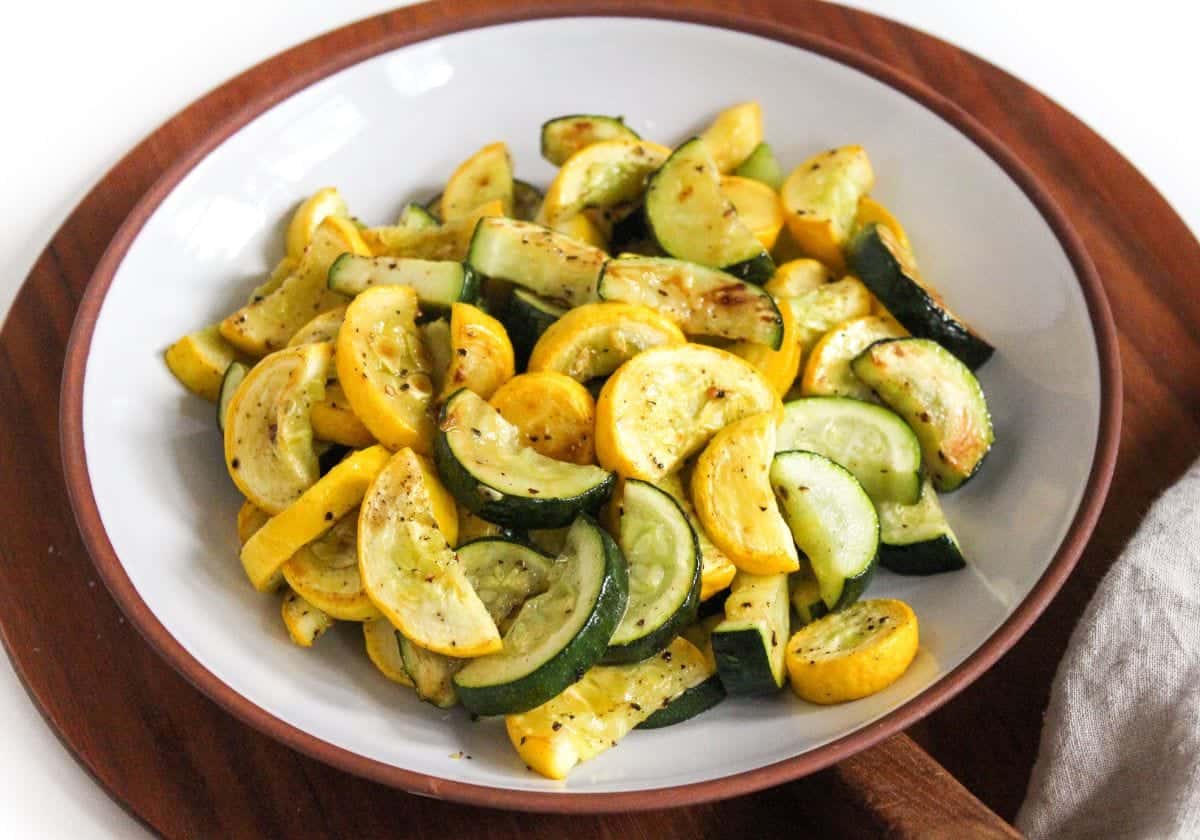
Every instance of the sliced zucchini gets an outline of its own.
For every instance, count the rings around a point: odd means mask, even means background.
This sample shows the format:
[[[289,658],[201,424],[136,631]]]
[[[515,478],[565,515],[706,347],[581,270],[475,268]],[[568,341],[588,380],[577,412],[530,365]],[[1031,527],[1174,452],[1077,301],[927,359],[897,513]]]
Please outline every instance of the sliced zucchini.
[[[563,779],[575,765],[611,748],[655,710],[664,707],[696,681],[707,666],[701,653],[685,639],[677,639],[659,655],[631,665],[594,667],[559,695],[540,706],[521,714],[511,715],[505,721],[508,735],[521,760],[532,770],[552,779]]]
[[[281,571],[291,589],[309,603],[338,620],[351,621],[365,621],[380,615],[363,589],[358,567],[357,546],[357,530],[358,510],[353,510],[341,519],[327,532],[294,553],[283,565]]]
[[[583,385],[564,374],[550,371],[538,371],[518,375],[505,383],[491,396],[490,403],[509,422],[519,429],[523,443],[546,457],[575,464],[594,464],[595,403],[593,397]]]
[[[967,366],[942,346],[928,339],[910,338],[876,342],[851,362],[853,372],[909,423],[919,441],[925,465],[932,478],[934,487],[941,493],[955,490],[976,473],[994,442],[994,432],[984,393],[978,381]]]
[[[869,192],[874,183],[874,173],[866,151],[857,145],[828,150],[812,157],[794,169],[782,186],[781,192],[789,233],[803,252],[822,261],[835,270],[840,272],[845,265],[844,250],[853,226],[860,198]]]
[[[283,511],[273,516],[246,541],[241,548],[240,559],[250,581],[260,592],[275,588],[281,567],[301,548],[317,539],[332,527],[334,523],[359,505],[371,482],[388,461],[389,453],[382,447],[376,446],[356,452],[342,460]]]
[[[540,297],[524,289],[518,288],[513,290],[499,317],[505,327],[512,342],[517,363],[520,367],[524,367],[527,363],[533,348],[546,329],[568,311],[566,307]]]
[[[218,325],[212,325],[177,340],[164,354],[166,364],[176,379],[190,391],[210,401],[218,401],[222,389],[223,378],[236,357],[236,349],[222,337]]]
[[[386,618],[380,616],[363,622],[364,646],[369,659],[386,678],[401,685],[412,687],[413,683],[405,669],[399,646],[400,635]]]
[[[782,318],[773,298],[760,287],[743,281],[726,273],[694,263],[668,258],[624,256],[607,262],[602,269],[598,285],[598,295],[602,300],[639,304],[656,310],[669,317],[687,334],[719,337],[756,342],[779,350],[783,332]]]
[[[849,248],[850,263],[855,272],[895,318],[915,337],[934,340],[952,353],[971,369],[976,369],[989,359],[995,349],[972,330],[948,308],[940,296],[923,283],[912,262],[911,253],[905,250],[893,231],[885,225],[874,223],[865,226],[856,236]]]
[[[285,237],[287,255],[295,260],[300,260],[305,250],[311,242],[318,227],[325,218],[330,216],[348,219],[349,211],[345,201],[336,188],[328,187],[319,190],[300,204],[290,220]]]
[[[714,665],[706,662],[706,669],[695,671],[694,682],[635,727],[643,730],[663,728],[677,724],[695,717],[719,704],[726,696],[726,692]]]
[[[889,316],[871,315],[852,319],[839,325],[825,334],[813,348],[806,364],[800,391],[806,396],[838,396],[873,402],[877,400],[873,391],[853,374],[849,364],[856,356],[877,340],[905,337],[908,332]]]
[[[671,495],[680,506],[697,536],[702,558],[701,585],[699,597],[702,603],[701,609],[720,600],[714,597],[718,593],[727,589],[737,571],[733,563],[725,553],[712,542],[701,524],[687,495],[681,475],[677,472],[665,476],[655,482],[655,486]]]
[[[789,589],[793,610],[801,626],[808,624],[827,614],[830,611],[821,597],[820,584],[806,557],[798,571],[789,575]]]
[[[466,261],[475,271],[489,278],[507,281],[526,289],[541,297],[573,306],[596,299],[596,286],[606,255],[603,251],[537,224],[504,218],[482,220],[476,229]]]
[[[715,435],[697,459],[691,475],[691,496],[699,519],[710,537],[732,560],[740,570],[760,575],[792,572],[799,567],[799,559],[788,526],[776,506],[769,475],[776,448],[776,425],[779,412],[769,411],[747,417],[730,424]]]
[[[422,648],[398,632],[398,645],[405,671],[411,680],[419,698],[440,708],[450,708],[459,702],[453,683],[453,676],[466,665],[469,660],[451,657]]]
[[[714,121],[701,135],[721,173],[730,173],[745,161],[762,142],[763,134],[761,105],[755,101],[749,101],[731,107],[721,112]]]
[[[734,207],[743,224],[747,227],[768,251],[773,248],[784,224],[783,212],[778,193],[770,187],[758,181],[733,175],[725,175],[720,180],[721,190]]]
[[[532,221],[537,218],[544,199],[543,193],[536,187],[520,179],[514,179],[513,186],[513,205],[512,214],[513,218],[524,221]]]
[[[907,257],[911,268],[916,270],[916,262],[914,252],[906,231],[896,217],[882,204],[868,195],[864,195],[859,200],[852,237],[871,223],[878,223],[889,229],[893,235],[899,248]]]
[[[603,661],[610,664],[622,664],[642,660],[662,650],[688,625],[695,621],[701,582],[701,558],[698,540],[681,507],[669,494],[644,481],[629,480],[624,483],[620,507],[619,542],[628,567],[629,597],[624,617],[613,635]]]
[[[873,500],[913,504],[919,499],[921,490],[921,446],[911,428],[896,414],[884,407],[842,397],[811,397],[788,402],[778,429],[778,450],[804,449],[823,455],[850,471]]]
[[[308,648],[335,623],[333,618],[294,592],[289,592],[284,596],[281,606],[281,615],[290,638],[298,646]]]
[[[340,306],[317,315],[297,331],[288,342],[289,347],[321,342],[335,342],[345,318],[346,306]],[[334,377],[337,372],[333,371]]]
[[[407,224],[388,227],[368,228],[362,232],[362,237],[371,249],[367,252],[380,256],[440,260],[461,261],[466,258],[477,224],[483,218],[500,217],[504,215],[503,201],[493,200],[481,205],[462,218],[434,227],[417,228]]]
[[[589,145],[610,140],[621,139],[635,141],[641,139],[634,131],[624,124],[622,117],[577,114],[553,118],[543,123],[540,134],[541,156],[554,166],[561,166],[578,151]]]
[[[651,348],[631,358],[608,379],[597,403],[596,448],[600,464],[625,476],[654,481],[679,468],[685,459],[702,448],[719,430],[742,417],[776,408],[779,400],[770,383],[753,366],[729,352],[696,344]]]
[[[831,611],[841,609],[859,599],[873,575],[879,549],[879,524],[874,505],[859,483],[850,472],[822,455],[806,451],[792,451],[776,454],[771,469],[771,485],[798,547],[808,558],[818,582],[822,600]]]
[[[428,353],[430,361],[429,375],[434,393],[441,393],[445,383],[446,372],[449,368],[453,352],[451,344],[449,319],[442,317],[417,326],[421,342]]]
[[[362,503],[358,527],[359,568],[364,588],[375,606],[408,639],[433,652],[465,658],[485,655],[500,649],[501,639],[495,624],[467,578],[450,545],[456,534],[447,534],[435,515],[436,498],[444,493],[430,464],[407,447],[394,455],[372,483]]]
[[[479,278],[470,267],[460,262],[391,257],[368,257],[343,253],[329,268],[328,283],[330,289],[350,298],[371,287],[379,285],[399,285],[413,287],[423,309],[446,310],[456,301],[474,302],[479,296]]]
[[[555,559],[555,569],[549,590],[525,602],[506,635],[501,652],[475,660],[453,678],[462,704],[478,715],[513,714],[528,711],[553,698],[579,679],[601,658],[625,610],[628,588],[624,560],[615,542],[589,517],[579,516],[571,527],[562,553]]]
[[[218,428],[223,434],[228,410],[234,394],[250,369],[247,365],[235,361],[228,365],[221,381],[217,401],[217,410],[216,414]]]
[[[764,284],[764,288],[777,299],[800,297],[835,280],[834,275],[825,265],[817,260],[806,258],[798,258],[779,264],[772,278]]]
[[[647,178],[660,167],[671,151],[655,143],[641,140],[613,139],[590,144],[582,148],[564,162],[546,194],[542,214],[549,225],[590,208],[605,210],[635,203],[645,192]]]
[[[645,306],[613,302],[585,304],[570,310],[546,329],[534,346],[528,362],[528,371],[551,371],[564,374],[582,383],[606,377],[631,358],[653,347],[686,344],[686,337],[670,318]]]
[[[646,190],[645,211],[649,226],[659,246],[671,256],[728,272],[739,278],[759,284],[769,279],[774,271],[774,263],[762,244],[739,218],[734,206],[721,191],[718,169],[705,142],[697,137],[680,146],[651,178]]]
[[[370,250],[351,221],[340,217],[328,216],[321,222],[293,272],[276,289],[236,311],[220,323],[221,335],[242,352],[254,356],[261,356],[285,346],[291,337],[317,314],[346,304],[345,298],[329,290],[326,284],[329,267],[341,253],[369,254]]]
[[[923,487],[920,501],[913,505],[901,505],[886,502],[877,504],[881,535],[880,564],[896,573],[908,575],[926,575],[957,570],[966,565],[957,539],[945,517],[932,484],[927,481]]]
[[[451,492],[463,506],[490,521],[516,528],[553,528],[569,524],[580,511],[595,511],[611,493],[614,476],[600,467],[572,464],[547,458],[523,443],[519,429],[504,419],[497,410],[472,391],[464,389],[451,396],[443,408],[435,443],[435,455],[439,471]]]
[[[788,574],[759,576],[740,571],[732,582],[729,596],[725,603],[725,619],[713,629],[711,641],[719,676],[726,691],[731,695],[772,694],[783,686],[786,676],[784,652],[790,626],[790,615],[788,595]]]
[[[255,366],[234,391],[225,411],[224,450],[227,469],[235,484],[244,496],[269,513],[278,513],[297,499],[319,476],[317,457],[313,449],[313,437],[310,413],[312,405],[322,399],[331,353],[330,344],[320,343],[278,351]]]
[[[485,399],[490,398],[500,386],[513,377],[515,370],[514,350],[503,325],[499,321],[477,307],[466,303],[454,303],[451,308],[450,327],[451,354],[441,393],[442,400],[461,388],[468,388]]]
[[[353,411],[376,439],[393,450],[412,446],[422,453],[429,453],[434,424],[428,410],[432,401],[431,360],[418,334],[415,322],[418,306],[416,292],[409,286],[379,286],[359,294],[348,307],[346,320],[338,335],[336,361],[338,377]]]
[[[506,629],[512,615],[525,601],[547,590],[555,569],[554,558],[529,545],[500,537],[481,537],[459,546],[456,550],[459,561],[478,595],[497,624]]]
[[[779,190],[784,180],[784,173],[770,146],[764,142],[760,142],[745,160],[733,170],[734,175],[759,181],[775,191]]]
[[[564,528],[544,529],[532,529],[526,532],[525,539],[536,548],[542,551],[555,556],[561,552],[566,541],[566,535],[569,531],[569,527]]]
[[[489,201],[500,200],[505,215],[512,214],[514,189],[511,158],[507,146],[500,141],[485,146],[459,165],[448,181],[440,199],[438,216],[445,222],[451,222],[468,216],[473,210]]]
[[[397,226],[407,228],[416,231],[433,229],[440,226],[440,220],[429,210],[417,202],[409,202],[403,209],[397,221]]]
[[[878,692],[894,683],[909,667],[919,648],[919,630],[916,616],[908,605],[898,600],[878,599],[856,603],[843,611],[831,614],[799,630],[787,643],[787,665],[792,689],[801,699],[818,704],[833,704],[862,698]]]

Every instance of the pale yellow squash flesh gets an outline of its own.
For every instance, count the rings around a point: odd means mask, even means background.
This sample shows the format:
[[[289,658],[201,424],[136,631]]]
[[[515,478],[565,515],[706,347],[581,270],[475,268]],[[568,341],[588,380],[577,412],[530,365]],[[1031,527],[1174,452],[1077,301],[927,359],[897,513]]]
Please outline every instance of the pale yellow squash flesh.
[[[281,604],[281,616],[290,638],[293,643],[301,647],[308,648],[335,623],[332,617],[294,592],[288,592],[284,597]]]
[[[551,371],[561,373],[581,382],[609,375],[628,360],[651,347],[683,345],[687,339],[677,325],[665,315],[642,305],[616,302],[587,303],[571,309],[547,328],[532,349],[527,368],[530,372]]]
[[[397,226],[369,228],[362,231],[362,237],[374,255],[432,260],[447,260],[462,261],[466,256],[478,220],[482,218],[504,216],[503,201],[493,199],[475,208],[465,216],[435,227],[417,229],[409,226]]]
[[[363,622],[364,645],[368,657],[380,673],[391,681],[409,687],[413,687],[413,683],[406,670],[403,661],[395,628],[386,618],[381,616]]]
[[[806,254],[819,260],[837,271],[845,270],[843,249],[852,230],[861,197],[869,192],[874,184],[874,173],[866,151],[860,146],[852,145],[826,151],[814,156],[798,166],[788,177],[781,189],[786,221],[793,239]]]
[[[761,107],[755,100],[733,106],[721,112],[701,135],[709,149],[721,173],[730,173],[745,161],[763,140],[763,121]]]
[[[517,427],[524,443],[546,457],[578,464],[594,464],[595,402],[588,390],[580,383],[564,374],[551,371],[538,371],[518,375],[504,384],[491,396],[490,403],[504,418]]]
[[[451,354],[440,398],[443,401],[460,388],[469,388],[484,399],[489,399],[499,387],[512,378],[515,372],[515,359],[513,347],[504,326],[496,319],[471,304],[456,302],[451,306],[450,331]]]
[[[331,353],[329,344],[313,344],[279,351],[252,368],[235,391],[227,409],[224,437],[224,452],[227,469],[237,488],[257,506],[270,513],[278,513],[296,500],[318,477],[318,462],[314,448],[310,413],[312,405],[322,399]]]
[[[700,600],[704,601],[729,587],[738,569],[727,555],[711,540],[696,514],[695,508],[688,496],[680,473],[672,473],[656,482],[656,486],[670,494],[680,505],[696,533],[700,547],[702,559]]]
[[[739,570],[758,575],[792,572],[799,568],[798,554],[789,528],[778,509],[769,479],[769,473],[776,447],[777,412],[765,412],[734,422],[716,434],[699,457],[692,472],[691,495],[697,514],[707,534],[732,560]]]
[[[846,276],[840,280],[825,284],[803,295],[781,301],[781,307],[785,304],[792,308],[803,353],[810,354],[818,340],[826,333],[838,325],[852,319],[871,314],[873,297],[863,283],[854,276]]]
[[[459,165],[446,184],[439,205],[439,215],[444,222],[451,222],[469,216],[472,211],[489,201],[500,200],[504,216],[511,215],[513,206],[513,174],[511,158],[507,146],[502,142],[495,142],[485,146]]]
[[[325,398],[312,406],[311,417],[314,436],[318,439],[354,448],[366,447],[376,443],[376,439],[353,411],[340,383],[336,381],[326,387]]]
[[[294,553],[281,568],[283,576],[292,590],[310,604],[338,620],[351,621],[364,621],[380,615],[363,589],[357,561],[357,510],[353,510],[336,522],[329,531]]]
[[[805,396],[839,396],[874,402],[878,401],[872,389],[856,377],[850,367],[851,360],[873,343],[880,340],[906,337],[909,333],[889,316],[871,315],[852,319],[836,326],[818,341],[808,359],[801,383],[801,393]]]
[[[778,307],[782,323],[782,338],[779,350],[773,350],[768,346],[759,342],[741,341],[730,345],[727,349],[750,363],[758,369],[782,398],[792,386],[800,370],[802,354],[799,326],[791,306],[784,304]]]
[[[777,299],[801,296],[835,279],[832,272],[820,261],[809,258],[800,258],[788,261],[778,266],[772,278],[764,284],[764,289]]]
[[[310,243],[317,228],[326,217],[349,218],[348,206],[336,187],[327,187],[319,190],[300,204],[290,220],[286,234],[286,243],[287,255],[294,260],[299,260]]]
[[[744,177],[725,175],[720,180],[721,190],[733,205],[739,218],[768,251],[773,248],[784,225],[783,209],[778,194],[764,183]]]
[[[588,208],[609,208],[638,199],[645,188],[647,178],[662,165],[670,154],[670,150],[651,141],[618,139],[591,144],[579,150],[563,164],[546,194],[542,212],[550,227],[562,219],[574,216]]]
[[[344,321],[347,307],[343,305],[318,314],[296,332],[287,343],[289,347],[322,342],[335,342],[341,326]]]
[[[226,368],[236,359],[236,349],[220,335],[219,325],[212,325],[181,338],[167,349],[164,355],[167,366],[178,381],[194,394],[212,402],[217,402]]]
[[[444,533],[434,515],[431,487],[444,492],[431,464],[408,448],[399,450],[378,475],[362,503],[358,529],[360,572],[364,587],[377,608],[402,634],[414,643],[433,652],[462,658],[476,657],[499,651],[502,645],[498,629],[472,587],[451,546],[451,536]]]

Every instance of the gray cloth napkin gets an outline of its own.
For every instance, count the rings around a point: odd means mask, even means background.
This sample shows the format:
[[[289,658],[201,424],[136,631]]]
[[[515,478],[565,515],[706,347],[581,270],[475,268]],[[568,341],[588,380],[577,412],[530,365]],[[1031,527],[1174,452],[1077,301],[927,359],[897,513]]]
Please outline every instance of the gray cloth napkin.
[[[1073,633],[1054,682],[1042,732],[1040,751],[1016,826],[1033,838],[1200,838],[1200,462],[1157,501],[1125,551],[1105,577]]]

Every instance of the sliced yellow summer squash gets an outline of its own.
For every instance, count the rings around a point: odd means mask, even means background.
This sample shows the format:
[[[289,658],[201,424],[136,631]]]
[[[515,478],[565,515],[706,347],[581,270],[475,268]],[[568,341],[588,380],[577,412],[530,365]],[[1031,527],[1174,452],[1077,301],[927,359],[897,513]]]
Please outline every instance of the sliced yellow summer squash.
[[[718,348],[695,344],[651,348],[631,358],[608,379],[597,402],[596,450],[601,465],[626,477],[635,477],[654,482],[680,467],[686,458],[703,447],[719,430],[740,418],[777,408],[780,399],[769,381],[753,366],[741,358]]]
[[[450,546],[457,534],[446,534],[434,515],[435,496],[448,497],[431,463],[407,448],[398,451],[372,484],[362,504],[358,529],[360,574],[367,593],[381,613],[412,643],[437,653],[464,658],[481,656],[501,650],[500,634]],[[445,506],[452,513],[455,509],[452,502]]]
[[[538,371],[518,375],[505,383],[492,395],[490,402],[504,418],[517,427],[525,443],[541,454],[554,459],[580,464],[594,464],[595,403],[589,391],[580,383],[564,374],[551,371]]]
[[[802,351],[800,331],[795,314],[791,306],[784,304],[778,307],[782,322],[782,338],[780,347],[777,351],[764,344],[756,342],[742,341],[730,345],[727,349],[755,366],[771,384],[782,398],[792,386],[800,370]]]
[[[637,200],[644,191],[647,178],[662,165],[670,154],[670,150],[648,140],[614,139],[588,145],[576,152],[561,166],[545,197],[541,213],[551,227],[562,219],[572,217],[589,208],[610,208]]]
[[[273,577],[295,552],[333,527],[334,523],[359,505],[370,483],[386,464],[390,453],[380,445],[351,454],[308,489],[293,503],[261,527],[242,547],[241,560],[247,575],[257,590],[264,591]]]
[[[869,192],[874,183],[874,174],[867,154],[861,146],[845,146],[818,154],[801,164],[788,177],[781,189],[787,226],[794,240],[806,254],[822,261],[836,271],[843,271],[845,266],[843,250],[852,230],[860,198]]]
[[[336,187],[327,187],[319,190],[300,204],[290,220],[286,234],[286,245],[287,255],[295,260],[300,260],[303,253],[312,240],[314,233],[322,221],[329,216],[344,218],[349,218],[348,207]]]
[[[863,195],[859,200],[854,226],[857,229],[872,223],[877,223],[889,228],[896,238],[902,249],[909,255],[913,269],[916,261],[912,259],[913,249],[906,231],[896,217],[882,204],[868,195]]]
[[[808,258],[799,258],[778,265],[772,278],[764,284],[764,288],[777,299],[801,296],[834,280],[834,275],[824,264],[817,260]]]
[[[701,135],[708,146],[721,173],[730,173],[744,162],[763,139],[763,127],[761,106],[755,100],[733,106],[721,112],[714,121]]]
[[[311,419],[314,436],[318,439],[354,448],[366,447],[376,443],[376,439],[353,411],[340,383],[336,382],[326,386],[325,398],[311,407]]]
[[[358,513],[357,509],[340,518],[329,531],[298,550],[280,568],[284,578],[293,591],[310,604],[338,620],[351,621],[364,621],[379,615],[363,588],[358,568],[357,551],[357,523]]]
[[[193,393],[212,402],[217,401],[226,368],[236,359],[236,349],[221,336],[219,325],[212,325],[181,338],[165,351],[166,364],[177,380]]]
[[[762,182],[738,176],[726,175],[721,177],[721,190],[734,206],[741,221],[755,236],[768,251],[774,247],[784,223],[784,215],[778,193]]]
[[[709,537],[725,552],[740,570],[757,575],[767,575],[796,571],[799,567],[798,554],[789,528],[778,509],[769,479],[769,472],[775,452],[777,412],[763,412],[732,423],[716,434],[698,458],[691,476],[691,496],[697,515]]]
[[[451,306],[450,331],[451,355],[441,396],[442,401],[461,388],[469,388],[484,399],[489,399],[501,385],[513,377],[515,370],[515,357],[513,347],[504,326],[496,319],[471,304],[456,302]]]
[[[652,347],[682,345],[686,343],[685,335],[670,318],[643,305],[614,302],[587,303],[574,308],[550,325],[535,344],[527,366],[528,371],[552,371],[564,374],[581,383],[609,375],[629,359]]]
[[[237,516],[237,532],[240,544],[244,545],[254,533],[270,520],[271,516],[248,500],[245,500],[239,510]]]
[[[234,392],[227,408],[224,430],[224,451],[227,469],[238,489],[257,506],[270,513],[277,513],[292,503],[317,480],[319,470],[310,417],[311,406],[323,398],[325,380],[331,354],[330,344],[320,343],[277,351],[252,368]]]
[[[504,215],[503,201],[496,199],[478,206],[465,216],[436,227],[416,228],[406,225],[370,228],[362,230],[362,238],[376,256],[408,257],[430,260],[465,260],[478,219]]]
[[[850,368],[850,361],[875,341],[908,336],[908,332],[898,323],[888,316],[870,315],[852,319],[836,326],[824,335],[813,348],[807,362],[801,384],[802,395],[840,396],[869,401],[878,401],[872,389],[856,377]]]
[[[781,307],[785,303],[792,308],[803,353],[809,355],[817,342],[824,334],[838,325],[852,319],[870,314],[873,300],[872,295],[863,283],[855,277],[847,276],[835,282],[825,284],[803,295],[781,301]]]
[[[320,342],[335,343],[341,326],[344,321],[347,307],[343,305],[318,314],[298,330],[289,340],[287,346],[291,347]]]
[[[439,214],[444,222],[450,222],[466,217],[474,210],[489,201],[500,200],[503,215],[512,215],[513,203],[513,175],[511,158],[506,143],[496,142],[485,146],[459,165],[445,186],[439,205]]]
[[[412,687],[414,683],[405,668],[401,654],[397,632],[389,620],[381,616],[363,622],[363,630],[365,649],[369,659],[386,678],[401,685]]]
[[[308,648],[335,623],[333,618],[317,607],[308,602],[301,596],[294,592],[288,592],[284,597],[281,604],[281,615],[290,638],[298,646]]]

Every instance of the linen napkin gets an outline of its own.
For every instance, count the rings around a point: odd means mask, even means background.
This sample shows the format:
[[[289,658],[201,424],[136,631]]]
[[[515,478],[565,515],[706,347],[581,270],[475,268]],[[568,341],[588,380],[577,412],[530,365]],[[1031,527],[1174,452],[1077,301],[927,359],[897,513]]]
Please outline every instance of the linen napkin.
[[[1032,838],[1200,838],[1200,461],[1175,486],[1166,492],[1154,505],[1123,554],[1110,569],[1074,631],[1052,687],[1039,750],[1026,799],[1017,818],[1017,826]]]

